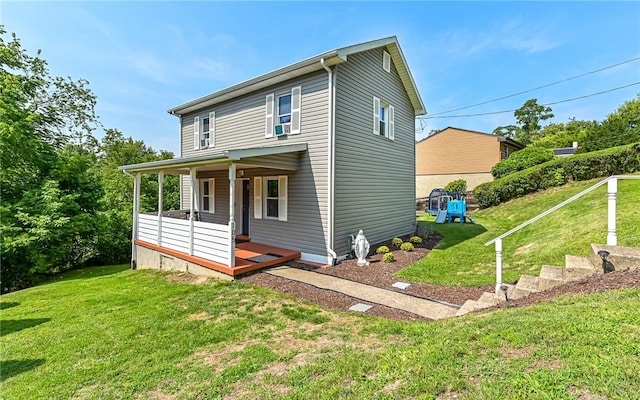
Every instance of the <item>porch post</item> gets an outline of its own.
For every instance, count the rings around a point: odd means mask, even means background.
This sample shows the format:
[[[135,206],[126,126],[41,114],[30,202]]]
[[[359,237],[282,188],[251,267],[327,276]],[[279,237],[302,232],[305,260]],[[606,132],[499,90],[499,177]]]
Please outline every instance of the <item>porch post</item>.
[[[158,174],[158,220],[157,243],[158,246],[162,246],[162,225],[163,203],[163,184],[164,172],[160,171]]]
[[[496,261],[496,279],[495,294],[500,293],[501,288],[502,284],[502,267],[503,267],[502,263],[503,243],[501,237],[495,241]]]
[[[195,213],[197,205],[197,194],[196,187],[197,183],[196,174],[196,169],[192,167],[190,170],[190,203],[189,226],[189,255],[193,255],[193,245],[194,227]]]
[[[236,232],[235,221],[235,190],[236,168],[236,164],[232,162],[229,165],[229,190],[230,194],[229,201],[229,228],[230,232],[229,237],[229,266],[234,268],[235,264],[235,236]]]
[[[134,178],[133,210],[133,226],[132,231],[131,266],[132,270],[137,269],[137,254],[135,241],[138,239],[138,229],[140,206],[140,195],[141,177],[141,173],[137,172]]]
[[[611,177],[607,184],[608,186],[608,226],[607,241],[607,245],[613,246],[617,246],[616,219],[616,207],[617,185],[617,177]]]

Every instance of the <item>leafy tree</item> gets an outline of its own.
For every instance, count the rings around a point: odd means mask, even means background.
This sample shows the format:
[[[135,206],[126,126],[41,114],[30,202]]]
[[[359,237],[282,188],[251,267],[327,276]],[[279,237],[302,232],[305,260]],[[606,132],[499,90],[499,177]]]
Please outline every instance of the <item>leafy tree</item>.
[[[499,126],[492,132],[497,135],[509,137],[521,143],[526,145],[530,144],[539,133],[542,128],[540,122],[554,117],[551,107],[546,107],[537,103],[537,99],[533,98],[528,100],[518,109],[513,113],[517,121],[517,125]]]
[[[568,147],[572,146],[574,142],[578,142],[580,147],[589,132],[597,127],[598,123],[595,121],[584,121],[573,118],[567,123],[553,123],[543,128],[539,134],[532,140],[532,145],[549,149]]]
[[[586,133],[583,143],[580,143],[579,152],[589,152],[599,150],[629,143],[640,142],[640,93],[636,98],[625,102],[614,112],[608,115],[606,119],[601,123],[596,125]]]
[[[529,146],[512,154],[510,157],[501,161],[492,167],[491,174],[497,179],[518,171],[543,163],[552,159],[555,157],[553,151],[539,147]]]

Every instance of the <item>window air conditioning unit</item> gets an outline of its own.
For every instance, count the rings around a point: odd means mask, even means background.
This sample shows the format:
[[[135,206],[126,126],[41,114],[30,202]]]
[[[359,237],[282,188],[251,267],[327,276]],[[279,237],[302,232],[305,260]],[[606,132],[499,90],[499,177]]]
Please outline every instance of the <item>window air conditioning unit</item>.
[[[210,140],[208,139],[201,139],[200,143],[200,147],[203,148],[209,147],[210,143]]]
[[[290,124],[282,124],[280,125],[276,125],[275,128],[275,136],[281,136],[285,135],[290,134],[291,130]]]

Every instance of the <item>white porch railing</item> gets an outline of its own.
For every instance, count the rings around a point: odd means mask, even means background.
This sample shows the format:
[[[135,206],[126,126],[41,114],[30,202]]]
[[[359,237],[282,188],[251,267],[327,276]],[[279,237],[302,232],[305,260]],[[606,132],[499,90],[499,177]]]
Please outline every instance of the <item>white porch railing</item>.
[[[512,234],[566,205],[593,191],[606,183],[608,186],[608,218],[607,245],[617,246],[616,219],[616,210],[617,182],[621,179],[640,179],[640,175],[614,175],[599,182],[566,200],[551,208],[497,237],[485,243],[485,247],[495,243],[496,259],[496,293],[499,293],[502,283],[502,265],[503,239]]]
[[[160,228],[158,215],[138,214],[138,235],[137,239],[145,242],[209,260],[228,266],[233,266],[231,258],[232,253],[231,248],[232,238],[229,226],[225,225],[166,217],[162,218]],[[191,231],[191,223],[193,223],[193,231]]]

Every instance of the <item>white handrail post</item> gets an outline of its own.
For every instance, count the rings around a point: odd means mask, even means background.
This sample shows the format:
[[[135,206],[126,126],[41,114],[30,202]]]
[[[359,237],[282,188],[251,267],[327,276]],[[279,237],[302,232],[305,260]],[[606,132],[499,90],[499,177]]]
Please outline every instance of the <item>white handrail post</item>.
[[[162,224],[163,202],[163,192],[164,174],[163,170],[158,173],[158,215],[157,238],[157,245],[162,247]]]
[[[502,238],[495,240],[496,260],[496,284],[495,293],[499,293],[500,289],[502,285],[502,257],[503,247]]]
[[[228,263],[230,267],[235,267],[235,236],[236,232],[235,213],[235,190],[236,168],[236,163],[231,162],[228,169],[229,179],[229,220],[228,224],[229,230],[229,251],[228,253],[229,259]]]
[[[195,212],[198,208],[199,200],[199,193],[196,187],[198,184],[196,177],[196,170],[193,166],[190,170],[190,203],[189,226],[189,255],[193,255],[194,243],[194,228]]]
[[[616,246],[617,244],[616,221],[616,207],[617,185],[617,177],[611,177],[608,182],[608,226],[607,241],[607,245]]]
[[[141,177],[141,173],[137,172],[134,178],[133,211],[132,243],[131,254],[131,267],[133,270],[137,269],[137,250],[135,241],[138,239],[139,227],[140,199]]]

